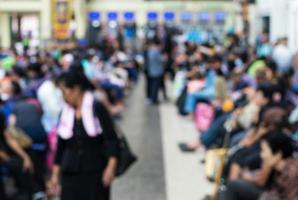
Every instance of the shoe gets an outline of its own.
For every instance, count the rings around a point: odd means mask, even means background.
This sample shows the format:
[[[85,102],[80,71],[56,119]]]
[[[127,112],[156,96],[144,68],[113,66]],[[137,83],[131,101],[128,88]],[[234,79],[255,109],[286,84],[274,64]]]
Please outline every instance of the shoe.
[[[184,143],[180,143],[179,146],[180,150],[183,152],[194,152],[197,150],[192,148],[191,148],[187,145],[189,144]]]

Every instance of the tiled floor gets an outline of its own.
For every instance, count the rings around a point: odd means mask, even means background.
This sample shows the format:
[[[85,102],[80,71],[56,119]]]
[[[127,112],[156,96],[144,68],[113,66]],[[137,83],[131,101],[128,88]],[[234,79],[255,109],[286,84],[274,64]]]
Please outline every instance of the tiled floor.
[[[121,122],[121,126],[126,134],[132,148],[139,157],[139,161],[122,177],[116,180],[113,189],[113,200],[199,200],[212,191],[212,185],[205,180],[204,173],[204,167],[200,162],[203,155],[202,151],[192,154],[182,154],[177,147],[178,141],[188,141],[197,137],[197,133],[192,123],[189,119],[183,118],[178,116],[175,106],[171,103],[162,104],[158,107],[145,105],[144,86],[141,81],[140,83],[131,95],[127,103],[127,109]]]

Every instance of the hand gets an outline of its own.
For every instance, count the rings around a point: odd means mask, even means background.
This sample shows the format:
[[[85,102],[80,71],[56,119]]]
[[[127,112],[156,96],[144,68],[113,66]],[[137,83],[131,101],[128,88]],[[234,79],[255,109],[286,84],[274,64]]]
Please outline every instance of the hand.
[[[55,196],[59,195],[60,191],[59,177],[56,175],[52,175],[52,177],[51,178],[47,184],[47,194],[50,196]]]
[[[0,151],[0,159],[1,161],[5,161],[9,160],[9,156],[3,151]]]
[[[112,183],[114,179],[115,175],[115,169],[111,167],[108,166],[105,170],[103,174],[103,178],[102,181],[105,187],[109,187]]]
[[[33,172],[33,165],[31,159],[29,157],[25,157],[23,160],[23,171],[26,171]]]
[[[242,173],[242,179],[246,181],[253,182],[254,178],[254,174],[252,173],[248,170],[244,170]]]
[[[264,165],[268,167],[273,168],[277,166],[278,162],[282,160],[282,154],[280,153],[278,153],[274,155],[267,158],[263,159]]]

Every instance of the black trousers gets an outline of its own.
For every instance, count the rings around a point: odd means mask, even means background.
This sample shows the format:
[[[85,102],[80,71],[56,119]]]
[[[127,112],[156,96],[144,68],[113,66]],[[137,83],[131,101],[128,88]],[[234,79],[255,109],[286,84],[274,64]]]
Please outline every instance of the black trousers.
[[[227,185],[227,189],[226,198],[228,200],[258,200],[264,190],[260,188],[253,184],[252,183],[240,180],[237,180],[233,181],[229,181]]]
[[[23,161],[19,158],[15,156],[13,156],[7,161],[3,162],[3,166],[7,168],[9,172],[9,173],[13,178],[15,182],[15,185],[18,191],[17,197],[13,198],[17,200],[19,199],[26,200],[32,200],[32,196],[36,191],[37,193],[37,185],[34,179],[34,175],[32,173],[23,171]]]
[[[34,167],[34,177],[37,189],[36,187],[35,190],[40,191],[44,191],[46,190],[45,181],[45,176],[47,171],[46,162],[46,155],[47,155],[46,151],[31,150],[29,153],[30,156],[32,160]]]
[[[89,174],[83,173],[79,174],[73,175],[66,174],[62,175],[62,187],[61,200],[109,200],[110,198],[110,188],[105,188],[102,183],[102,179],[100,173],[95,174],[93,173]]]
[[[155,104],[158,103],[158,97],[159,89],[161,88],[162,80],[162,76],[160,77],[150,77],[149,83],[150,87],[149,88],[150,98],[151,102]]]
[[[1,175],[0,176],[0,199],[2,200],[6,200],[6,194],[5,193],[3,181]]]

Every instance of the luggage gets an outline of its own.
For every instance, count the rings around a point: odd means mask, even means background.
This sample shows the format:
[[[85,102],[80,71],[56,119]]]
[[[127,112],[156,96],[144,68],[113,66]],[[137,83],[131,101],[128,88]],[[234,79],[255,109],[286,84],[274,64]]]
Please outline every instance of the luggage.
[[[222,163],[222,158],[226,155],[228,150],[224,148],[219,148],[221,149],[216,149],[208,150],[206,154],[205,163],[205,174],[208,180],[213,181],[214,181],[217,179],[215,178],[219,176],[219,168]]]
[[[210,126],[213,121],[215,115],[215,111],[212,105],[211,105],[207,103],[198,103],[196,107],[194,119],[195,124],[197,128],[200,132],[200,133],[204,133]]]

